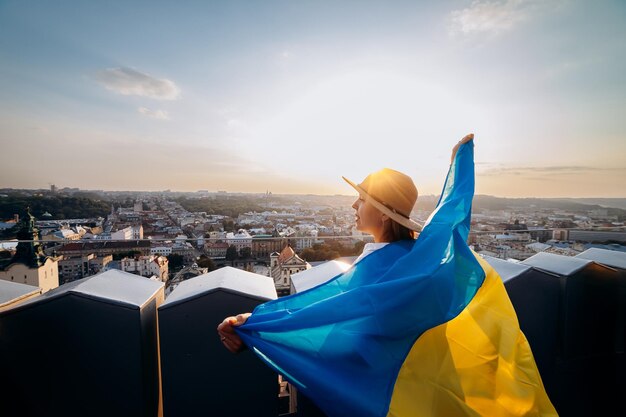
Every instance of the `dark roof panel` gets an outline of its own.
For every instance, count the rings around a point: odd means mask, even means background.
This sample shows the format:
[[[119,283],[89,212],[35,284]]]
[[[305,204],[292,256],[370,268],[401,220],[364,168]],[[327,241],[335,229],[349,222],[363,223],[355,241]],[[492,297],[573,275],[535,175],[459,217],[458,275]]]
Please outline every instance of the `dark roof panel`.
[[[41,289],[39,287],[18,283],[8,281],[0,279],[0,307],[30,296],[41,293]]]
[[[19,307],[25,306],[34,303],[52,299],[69,294],[76,294],[95,299],[104,300],[110,303],[134,308],[140,308],[156,294],[165,285],[161,282],[152,280],[129,273],[117,270],[109,270],[96,275],[71,282],[60,286],[43,294],[39,297],[25,301]]]
[[[344,272],[350,268],[351,264],[335,260],[324,262],[314,267],[291,275],[291,280],[296,292],[301,292],[319,285]]]
[[[507,281],[516,277],[531,269],[531,266],[521,264],[504,260],[489,256],[482,257],[493,267],[500,276],[503,282],[507,282]]]
[[[575,256],[577,258],[594,261],[596,262],[610,267],[622,269],[626,269],[626,253],[624,252],[610,250],[597,248],[591,248]]]
[[[593,262],[592,261],[578,258],[542,252],[541,252],[521,262],[522,263],[536,268],[564,276],[569,276],[581,270]]]
[[[164,287],[164,283],[159,281],[153,280],[133,274],[117,270],[110,270],[91,277],[72,291],[89,296],[108,299],[115,302],[124,303],[138,307],[142,307],[146,301],[150,300],[156,293]]]
[[[178,285],[161,306],[161,308],[165,308],[191,298],[219,289],[225,289],[244,294],[269,300],[277,298],[276,290],[272,278],[230,267],[224,267],[206,274],[200,275],[182,282]]]

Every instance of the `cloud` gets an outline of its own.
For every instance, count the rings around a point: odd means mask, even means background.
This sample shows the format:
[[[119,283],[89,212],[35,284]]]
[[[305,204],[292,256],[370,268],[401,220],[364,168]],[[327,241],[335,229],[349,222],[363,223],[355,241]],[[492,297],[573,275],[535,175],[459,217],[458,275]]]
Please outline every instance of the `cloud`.
[[[475,34],[487,34],[496,35],[508,31],[529,18],[535,11],[547,2],[544,0],[514,0],[490,1],[474,0],[468,8],[452,11],[450,15],[450,35],[463,35],[467,36]]]
[[[167,79],[159,79],[133,69],[124,67],[110,68],[98,72],[94,78],[107,89],[123,95],[133,95],[150,98],[158,100],[176,100],[180,95],[180,90],[176,84],[172,81]]]
[[[138,112],[148,117],[149,117],[162,120],[169,120],[169,117],[166,111],[160,110],[151,110],[145,107],[138,107]]]
[[[618,171],[624,171],[626,168],[606,167],[580,166],[540,166],[536,167],[495,167],[487,168],[477,174],[481,176],[517,176],[540,175],[560,176],[569,175],[583,175],[591,173]]]

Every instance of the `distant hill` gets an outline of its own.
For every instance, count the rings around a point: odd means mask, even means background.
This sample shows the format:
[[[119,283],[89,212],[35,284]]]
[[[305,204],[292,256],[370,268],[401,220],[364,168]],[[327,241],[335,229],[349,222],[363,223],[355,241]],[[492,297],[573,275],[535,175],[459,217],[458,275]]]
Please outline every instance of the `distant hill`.
[[[473,209],[497,210],[518,209],[555,209],[571,211],[586,212],[590,210],[606,208],[609,215],[616,215],[622,217],[626,216],[626,199],[612,198],[599,199],[547,198],[505,198],[486,195],[475,195],[473,202]],[[439,198],[438,196],[428,195],[418,197],[416,209],[430,211],[434,209]]]
[[[111,205],[129,207],[140,194],[147,196],[152,194],[156,197],[162,197],[162,192],[148,193],[142,192],[106,193],[76,192],[71,197],[63,194],[55,195],[44,190],[38,193],[28,190],[6,190],[0,190],[0,220],[12,218],[14,214],[23,212],[27,206],[31,206],[31,211],[35,217],[40,218],[46,211],[52,214],[51,219],[78,218],[104,216],[110,211]],[[607,214],[617,216],[622,220],[626,219],[626,198],[505,198],[486,195],[476,195],[473,201],[473,209],[499,210],[550,209],[584,212],[596,209],[607,209]],[[233,193],[214,195],[210,198],[199,199],[196,193],[178,193],[170,195],[169,199],[180,202],[187,210],[230,215],[235,217],[240,213],[252,210],[261,211],[266,209],[267,195],[256,193]],[[349,208],[355,200],[355,195],[274,194],[269,197],[269,202],[283,204],[300,204],[305,208],[313,206],[330,206],[334,208]],[[438,195],[420,195],[416,205],[416,210],[433,211],[439,199]]]
[[[42,195],[26,196],[16,193],[0,199],[0,221],[3,219],[11,219],[16,213],[23,217],[28,206],[33,216],[39,220],[45,220],[44,213],[51,213],[49,220],[78,218],[101,217],[105,216],[110,212],[111,208],[110,202],[104,201],[100,198],[86,193],[79,196],[73,196],[53,195],[49,193]]]
[[[617,208],[621,209],[626,210],[626,198],[563,198],[561,199],[555,199],[555,200],[576,202],[577,203],[601,206],[607,208]]]
[[[510,208],[527,208],[550,209],[557,209],[573,211],[587,211],[597,209],[607,208],[610,213],[616,215],[624,215],[624,209],[617,207],[609,207],[595,203],[595,199],[569,199],[561,198],[557,199],[545,198],[503,198],[484,195],[477,195],[474,199],[474,207],[483,209],[500,210]],[[608,200],[621,200],[619,199],[605,199]],[[626,198],[622,200],[626,203]]]

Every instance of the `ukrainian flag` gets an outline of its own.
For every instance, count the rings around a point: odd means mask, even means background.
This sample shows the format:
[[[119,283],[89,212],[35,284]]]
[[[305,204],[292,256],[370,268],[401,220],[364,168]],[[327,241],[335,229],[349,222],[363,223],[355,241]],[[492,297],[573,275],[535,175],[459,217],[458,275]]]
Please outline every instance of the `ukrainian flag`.
[[[245,343],[270,366],[296,386],[330,416],[546,416],[557,415],[545,391],[528,342],[520,330],[516,315],[501,280],[493,268],[470,250],[467,243],[474,186],[473,141],[461,146],[449,171],[440,201],[417,240],[392,243],[369,255],[346,272],[321,285],[301,293],[268,302],[257,307],[246,323],[237,329]]]

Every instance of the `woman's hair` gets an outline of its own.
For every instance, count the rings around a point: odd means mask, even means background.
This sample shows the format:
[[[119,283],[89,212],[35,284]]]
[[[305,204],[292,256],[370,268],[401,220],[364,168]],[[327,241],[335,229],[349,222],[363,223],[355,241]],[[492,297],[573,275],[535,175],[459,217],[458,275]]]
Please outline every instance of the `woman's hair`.
[[[389,226],[387,226],[386,234],[389,242],[400,241],[398,240],[416,239],[418,234],[414,231],[400,224],[393,219],[389,219]]]

